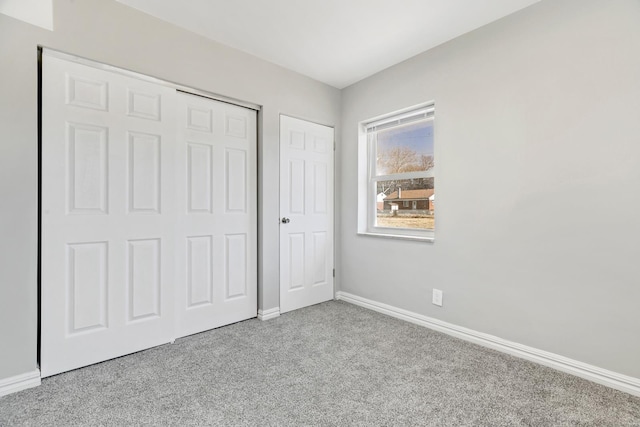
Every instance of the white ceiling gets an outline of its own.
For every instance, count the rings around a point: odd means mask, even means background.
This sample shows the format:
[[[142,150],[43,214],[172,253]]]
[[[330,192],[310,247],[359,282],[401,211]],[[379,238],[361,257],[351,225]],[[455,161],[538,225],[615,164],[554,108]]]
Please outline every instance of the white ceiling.
[[[339,88],[345,87],[375,73],[415,55],[528,6],[541,0],[256,0],[116,0],[122,3],[204,36]]]

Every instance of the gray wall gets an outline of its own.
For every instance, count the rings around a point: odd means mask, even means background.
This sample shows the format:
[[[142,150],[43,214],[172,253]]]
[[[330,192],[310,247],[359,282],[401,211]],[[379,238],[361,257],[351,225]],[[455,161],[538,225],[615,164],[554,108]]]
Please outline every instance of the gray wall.
[[[209,91],[263,105],[262,138],[259,145],[261,207],[259,246],[262,255],[259,274],[260,287],[259,304],[263,310],[279,306],[278,267],[278,128],[279,114],[283,113],[334,126],[339,125],[340,91],[326,85],[175,27],[110,0],[54,0],[54,31],[50,32],[0,14],[0,341],[0,379],[31,371],[36,368],[37,295],[37,45],[40,44],[106,63]]]
[[[640,378],[640,269],[638,241],[640,234],[640,3],[636,0],[545,0],[540,3],[388,69],[343,90],[342,144],[337,147],[341,165],[341,210],[342,234],[339,244],[345,256],[339,268],[341,290],[628,375]],[[357,122],[428,100],[436,101],[436,239],[434,244],[392,240],[356,235],[358,178],[357,173]],[[444,290],[444,305],[441,309],[429,303],[432,287]]]

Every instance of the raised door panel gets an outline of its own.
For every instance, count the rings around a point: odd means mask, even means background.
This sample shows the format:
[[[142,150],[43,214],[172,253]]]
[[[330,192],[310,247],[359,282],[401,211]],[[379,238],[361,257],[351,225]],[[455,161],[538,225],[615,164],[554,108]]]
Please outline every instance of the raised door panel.
[[[202,144],[191,142],[186,143],[187,157],[187,169],[186,173],[188,202],[187,211],[190,213],[211,213],[213,208],[213,184],[212,180],[213,174],[213,150],[211,146],[207,144]]]
[[[66,104],[78,107],[104,111],[108,111],[108,100],[109,84],[107,81],[103,81],[87,77],[82,77],[67,73],[65,73],[66,77]]]
[[[190,105],[186,105],[186,128],[192,130],[209,134],[213,132],[213,109],[208,106],[198,105],[199,106]]]
[[[108,128],[87,124],[67,122],[68,149],[67,170],[68,181],[67,188],[67,198],[69,205],[68,209],[69,213],[88,214],[106,214],[108,210]]]
[[[68,321],[68,334],[75,334],[99,331],[108,327],[108,242],[91,242],[72,244],[67,244],[67,260],[68,264],[66,309]]]
[[[239,298],[247,296],[247,289],[248,285],[247,280],[247,234],[234,234],[232,235],[225,235],[225,299]]]
[[[287,183],[289,183],[287,195],[287,199],[289,203],[288,212],[290,215],[297,214],[303,215],[305,212],[306,190],[306,168],[305,161],[300,159],[289,159]]]
[[[213,302],[213,288],[214,284],[213,269],[213,241],[212,236],[193,236],[187,238],[187,309],[197,307],[203,305],[211,305]]]
[[[147,92],[130,88],[127,91],[127,115],[133,117],[157,121],[161,121],[161,113],[162,109],[161,104],[161,95],[154,91]]]
[[[327,232],[323,231],[312,233],[313,239],[313,253],[312,258],[313,262],[312,281],[313,286],[323,285],[323,284],[327,283],[327,268],[328,262],[327,255],[329,251],[327,249]]]
[[[127,288],[128,292],[127,304],[128,308],[128,318],[129,322],[159,317],[161,313],[161,263],[160,254],[161,248],[160,239],[149,239],[147,240],[136,240],[128,242]]]
[[[327,165],[324,163],[314,163],[313,166],[313,212],[316,214],[327,214],[327,202],[328,188]]]
[[[248,134],[248,119],[244,116],[236,115],[232,113],[225,113],[225,135],[235,137],[235,138],[246,139]]]
[[[248,196],[247,191],[247,154],[246,150],[232,149],[226,149],[225,158],[226,162],[225,167],[225,191],[226,213],[246,213],[247,201]]]
[[[128,172],[128,209],[130,213],[147,213],[156,214],[160,213],[162,191],[161,186],[161,136],[130,131],[128,141],[129,145],[128,154],[129,159]]]

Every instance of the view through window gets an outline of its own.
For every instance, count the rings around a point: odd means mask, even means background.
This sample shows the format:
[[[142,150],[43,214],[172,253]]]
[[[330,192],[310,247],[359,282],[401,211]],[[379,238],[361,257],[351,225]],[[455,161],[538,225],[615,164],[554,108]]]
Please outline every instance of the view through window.
[[[366,125],[369,149],[370,183],[375,192],[375,206],[370,202],[371,209],[372,226],[385,228],[434,231],[435,205],[433,107],[431,107],[392,117]]]

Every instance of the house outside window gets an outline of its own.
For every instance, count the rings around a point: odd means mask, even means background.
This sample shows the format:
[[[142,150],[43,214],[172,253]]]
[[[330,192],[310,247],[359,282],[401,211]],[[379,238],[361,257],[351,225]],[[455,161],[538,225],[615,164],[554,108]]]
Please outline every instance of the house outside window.
[[[358,233],[428,240],[433,240],[435,225],[435,179],[434,168],[435,164],[434,147],[434,104],[431,103],[418,108],[414,108],[361,123],[361,132],[359,156],[360,171],[363,178],[366,166],[366,188],[361,190],[358,195],[365,200],[359,200]]]

